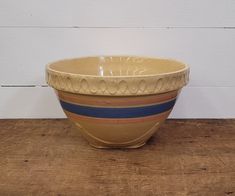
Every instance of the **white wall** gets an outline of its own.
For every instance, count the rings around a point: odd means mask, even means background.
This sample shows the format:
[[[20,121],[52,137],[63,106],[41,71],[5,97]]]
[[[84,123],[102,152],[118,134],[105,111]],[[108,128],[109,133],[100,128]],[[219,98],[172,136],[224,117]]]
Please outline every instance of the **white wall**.
[[[44,67],[48,62],[64,58],[94,55],[127,54],[175,58],[188,63],[191,67],[190,83],[183,91],[171,116],[173,118],[235,118],[235,1],[231,0],[147,0],[43,0],[0,0],[0,118],[57,118],[65,117],[51,88],[46,86],[44,78]]]

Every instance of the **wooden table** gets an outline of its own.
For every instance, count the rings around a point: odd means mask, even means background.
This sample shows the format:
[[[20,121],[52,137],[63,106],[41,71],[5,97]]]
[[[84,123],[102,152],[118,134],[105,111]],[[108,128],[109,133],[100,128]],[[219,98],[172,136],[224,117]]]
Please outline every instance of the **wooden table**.
[[[73,125],[67,120],[0,120],[0,196],[43,195],[51,195],[62,196],[67,195],[92,196],[125,195],[132,196],[145,195],[149,196],[154,195],[191,195],[210,196],[235,195],[235,120],[168,120],[147,144],[139,149],[129,149],[103,150],[90,147]]]

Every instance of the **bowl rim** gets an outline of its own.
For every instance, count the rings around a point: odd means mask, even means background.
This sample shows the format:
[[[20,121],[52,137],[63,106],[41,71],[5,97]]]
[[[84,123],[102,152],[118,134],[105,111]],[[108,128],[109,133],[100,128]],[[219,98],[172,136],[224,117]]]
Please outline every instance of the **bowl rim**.
[[[182,62],[172,58],[166,58],[146,56],[134,55],[97,55],[95,56],[86,56],[71,58],[67,58],[51,62],[46,65],[46,80],[48,85],[56,89],[73,93],[92,95],[120,96],[140,95],[157,94],[175,90],[180,89],[188,83],[189,79],[189,72],[190,68],[188,64],[182,63]],[[106,58],[115,57],[123,57],[140,58],[158,60],[165,60],[170,61],[184,65],[184,68],[174,71],[164,73],[156,74],[134,75],[122,76],[118,75],[114,76],[104,76],[84,74],[74,73],[65,72],[56,70],[50,67],[53,64],[61,62],[66,61],[89,58],[100,58],[102,57]],[[147,87],[152,83],[158,85],[159,81],[161,81],[161,85],[153,89]],[[136,86],[140,85],[140,82],[145,83],[145,89],[143,86],[136,91]],[[121,86],[121,82],[126,85],[126,91]],[[107,87],[104,90],[104,84]]]
[[[54,61],[51,62],[46,65],[46,69],[49,71],[52,71],[57,73],[73,75],[77,76],[92,77],[111,78],[127,78],[134,77],[132,78],[145,77],[161,75],[168,75],[176,73],[189,69],[189,65],[180,61],[176,59],[170,58],[166,58],[156,57],[146,56],[128,55],[97,55],[95,56],[84,56],[80,57],[68,58],[63,59]],[[184,65],[184,68],[176,71],[166,72],[167,73],[154,74],[136,75],[120,76],[122,75],[110,76],[103,76],[86,74],[72,73],[60,71],[58,71],[50,67],[50,65],[61,62],[65,61],[69,61],[81,59],[92,58],[99,58],[101,57],[107,58],[114,57],[119,57],[123,58],[127,57],[136,58],[150,59],[157,60],[165,60],[170,61]]]

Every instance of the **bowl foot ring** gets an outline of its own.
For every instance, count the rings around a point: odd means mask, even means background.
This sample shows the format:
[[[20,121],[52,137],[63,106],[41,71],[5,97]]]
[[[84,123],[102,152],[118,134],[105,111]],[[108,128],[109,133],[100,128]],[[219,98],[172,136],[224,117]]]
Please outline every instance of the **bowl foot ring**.
[[[102,145],[102,144],[100,145],[96,143],[93,143],[89,142],[89,145],[95,148],[100,149],[112,149],[116,148],[116,149],[120,148],[124,149],[122,148],[129,149],[134,149],[139,148],[145,145],[146,143],[147,142],[143,142],[128,146],[117,146],[113,145],[115,146],[107,145]]]

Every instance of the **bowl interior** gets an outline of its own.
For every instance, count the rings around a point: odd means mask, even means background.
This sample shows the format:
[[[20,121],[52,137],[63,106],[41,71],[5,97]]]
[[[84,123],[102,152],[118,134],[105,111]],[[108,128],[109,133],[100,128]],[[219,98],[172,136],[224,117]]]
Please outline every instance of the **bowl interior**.
[[[61,72],[74,74],[94,76],[140,76],[151,75],[166,74],[178,72],[182,71],[186,69],[186,65],[180,62],[174,60],[166,59],[149,58],[143,57],[119,56],[101,56],[99,57],[89,57],[72,59],[66,60],[58,61],[49,65],[48,64],[48,69],[58,72]]]

